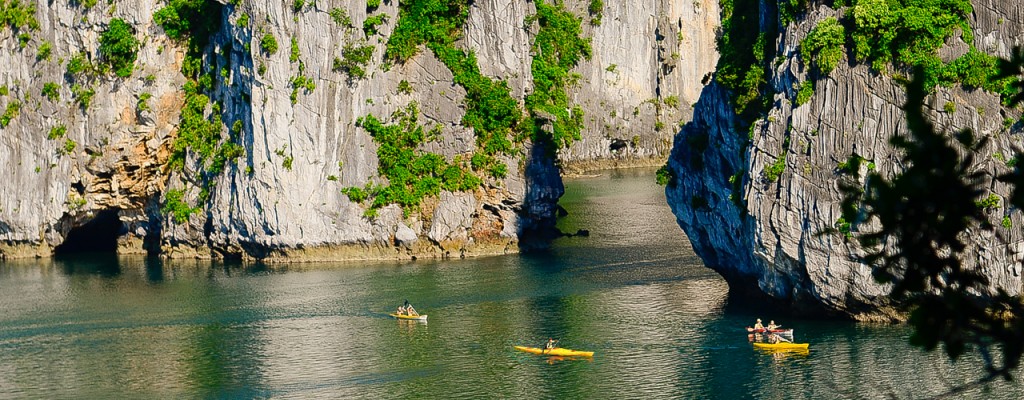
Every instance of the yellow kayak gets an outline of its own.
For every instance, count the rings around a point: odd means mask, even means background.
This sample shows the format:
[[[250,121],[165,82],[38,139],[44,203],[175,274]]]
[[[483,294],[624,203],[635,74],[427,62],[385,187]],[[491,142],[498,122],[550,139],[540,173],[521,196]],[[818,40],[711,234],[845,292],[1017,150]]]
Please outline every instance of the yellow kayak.
[[[754,348],[767,349],[809,349],[809,343],[790,343],[786,342],[772,343],[764,343],[757,342],[753,343]]]
[[[424,320],[424,322],[427,318],[427,315],[423,314],[423,315],[410,316],[406,315],[401,315],[393,313],[388,314],[393,317],[398,319],[411,320]]]
[[[592,357],[595,352],[579,351],[562,348],[544,349],[531,347],[519,346],[514,346],[515,349],[521,351],[535,354],[559,356],[569,356]]]

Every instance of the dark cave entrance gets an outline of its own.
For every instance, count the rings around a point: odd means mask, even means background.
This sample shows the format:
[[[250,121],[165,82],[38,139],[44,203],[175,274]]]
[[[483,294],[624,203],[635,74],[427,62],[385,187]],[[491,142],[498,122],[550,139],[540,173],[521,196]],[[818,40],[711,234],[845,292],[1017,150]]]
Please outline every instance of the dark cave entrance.
[[[54,252],[58,255],[62,254],[92,252],[99,252],[116,253],[118,245],[118,237],[124,233],[124,224],[119,220],[119,210],[108,209],[98,212],[93,219],[83,225],[71,229],[63,243],[55,248]]]

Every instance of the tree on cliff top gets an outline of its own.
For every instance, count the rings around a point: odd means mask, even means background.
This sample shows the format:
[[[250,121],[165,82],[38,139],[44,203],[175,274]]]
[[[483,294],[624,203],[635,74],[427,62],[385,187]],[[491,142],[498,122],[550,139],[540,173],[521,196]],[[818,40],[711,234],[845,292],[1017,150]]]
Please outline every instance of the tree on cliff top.
[[[910,342],[931,351],[942,343],[948,356],[955,361],[970,346],[976,347],[985,361],[986,375],[973,384],[954,389],[954,393],[999,377],[1010,380],[1024,353],[1024,299],[1000,289],[993,291],[987,278],[980,270],[967,267],[962,262],[968,244],[966,238],[973,229],[994,229],[985,214],[984,189],[988,183],[974,167],[973,152],[985,145],[985,140],[977,140],[969,129],[950,135],[938,130],[926,117],[922,106],[930,91],[926,81],[927,75],[919,66],[907,88],[908,97],[905,107],[909,135],[895,135],[890,139],[894,147],[904,152],[902,163],[908,167],[890,179],[877,172],[870,173],[864,190],[858,187],[845,187],[844,213],[863,222],[868,219],[876,221],[880,227],[877,231],[858,234],[857,239],[869,253],[866,258],[878,282],[891,284],[891,296],[910,310],[909,322],[915,330]],[[1014,171],[998,178],[1014,187],[1010,202],[1018,208],[1024,208],[1024,170],[1017,165]],[[1000,62],[1000,78],[1019,78],[1024,68],[1024,50],[1016,49],[1013,59]],[[1022,80],[1014,79],[1018,93],[1007,100],[1019,105],[1024,97]],[[1001,360],[995,362],[992,351],[1002,351]]]

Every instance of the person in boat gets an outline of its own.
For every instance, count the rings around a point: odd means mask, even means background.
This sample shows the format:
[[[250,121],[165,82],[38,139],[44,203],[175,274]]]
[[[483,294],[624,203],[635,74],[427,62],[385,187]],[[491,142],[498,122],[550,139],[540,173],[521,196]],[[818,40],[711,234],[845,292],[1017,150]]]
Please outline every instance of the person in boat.
[[[764,329],[764,327],[760,318],[758,318],[755,323],[753,328],[755,331]]]
[[[767,339],[768,343],[775,344],[779,343],[780,339],[778,335],[773,333],[769,333]]]
[[[407,316],[418,316],[418,314],[413,307],[408,301],[407,298],[404,303],[404,308]]]
[[[770,331],[774,330],[778,328],[778,325],[775,324],[774,320],[771,320],[768,325],[767,328],[768,331]]]
[[[406,310],[404,306],[398,306],[396,313],[396,315],[405,315],[403,314],[407,311]]]
[[[554,349],[555,347],[555,343],[558,341],[552,338],[549,338],[549,339],[545,345],[545,349],[548,350]]]

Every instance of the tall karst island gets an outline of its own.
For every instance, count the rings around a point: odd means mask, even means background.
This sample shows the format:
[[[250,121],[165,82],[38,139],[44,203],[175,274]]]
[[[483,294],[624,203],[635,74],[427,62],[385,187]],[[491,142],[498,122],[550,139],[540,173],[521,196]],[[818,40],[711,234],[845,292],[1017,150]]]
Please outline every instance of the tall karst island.
[[[154,254],[170,257],[319,260],[450,257],[515,252],[524,241],[551,235],[564,171],[595,166],[662,164],[671,149],[673,135],[693,116],[693,107],[718,60],[715,41],[721,14],[717,0],[656,1],[468,0],[206,0],[78,1],[0,0],[0,196],[0,258],[37,257],[82,249]]]
[[[721,58],[711,83],[705,87],[690,122],[679,132],[667,167],[660,173],[672,209],[695,249],[708,266],[726,277],[733,292],[760,295],[806,313],[816,312],[865,320],[902,319],[889,302],[889,287],[876,283],[858,235],[878,230],[878,220],[864,219],[863,208],[842,206],[844,194],[869,188],[868,176],[894,177],[908,167],[890,137],[907,135],[906,85],[916,67],[928,93],[924,106],[926,116],[953,141],[953,133],[968,128],[987,145],[967,150],[975,159],[969,171],[978,173],[982,181],[976,204],[986,222],[963,233],[966,244],[961,263],[987,277],[989,290],[1002,289],[1012,295],[1021,295],[1024,237],[1022,211],[1009,203],[1012,186],[995,178],[1018,168],[1017,151],[1023,147],[1021,109],[1009,103],[1021,75],[999,78],[997,58],[1009,58],[1014,48],[1024,45],[1024,6],[1017,0],[823,0],[722,0]],[[899,237],[880,243],[890,250]]]

